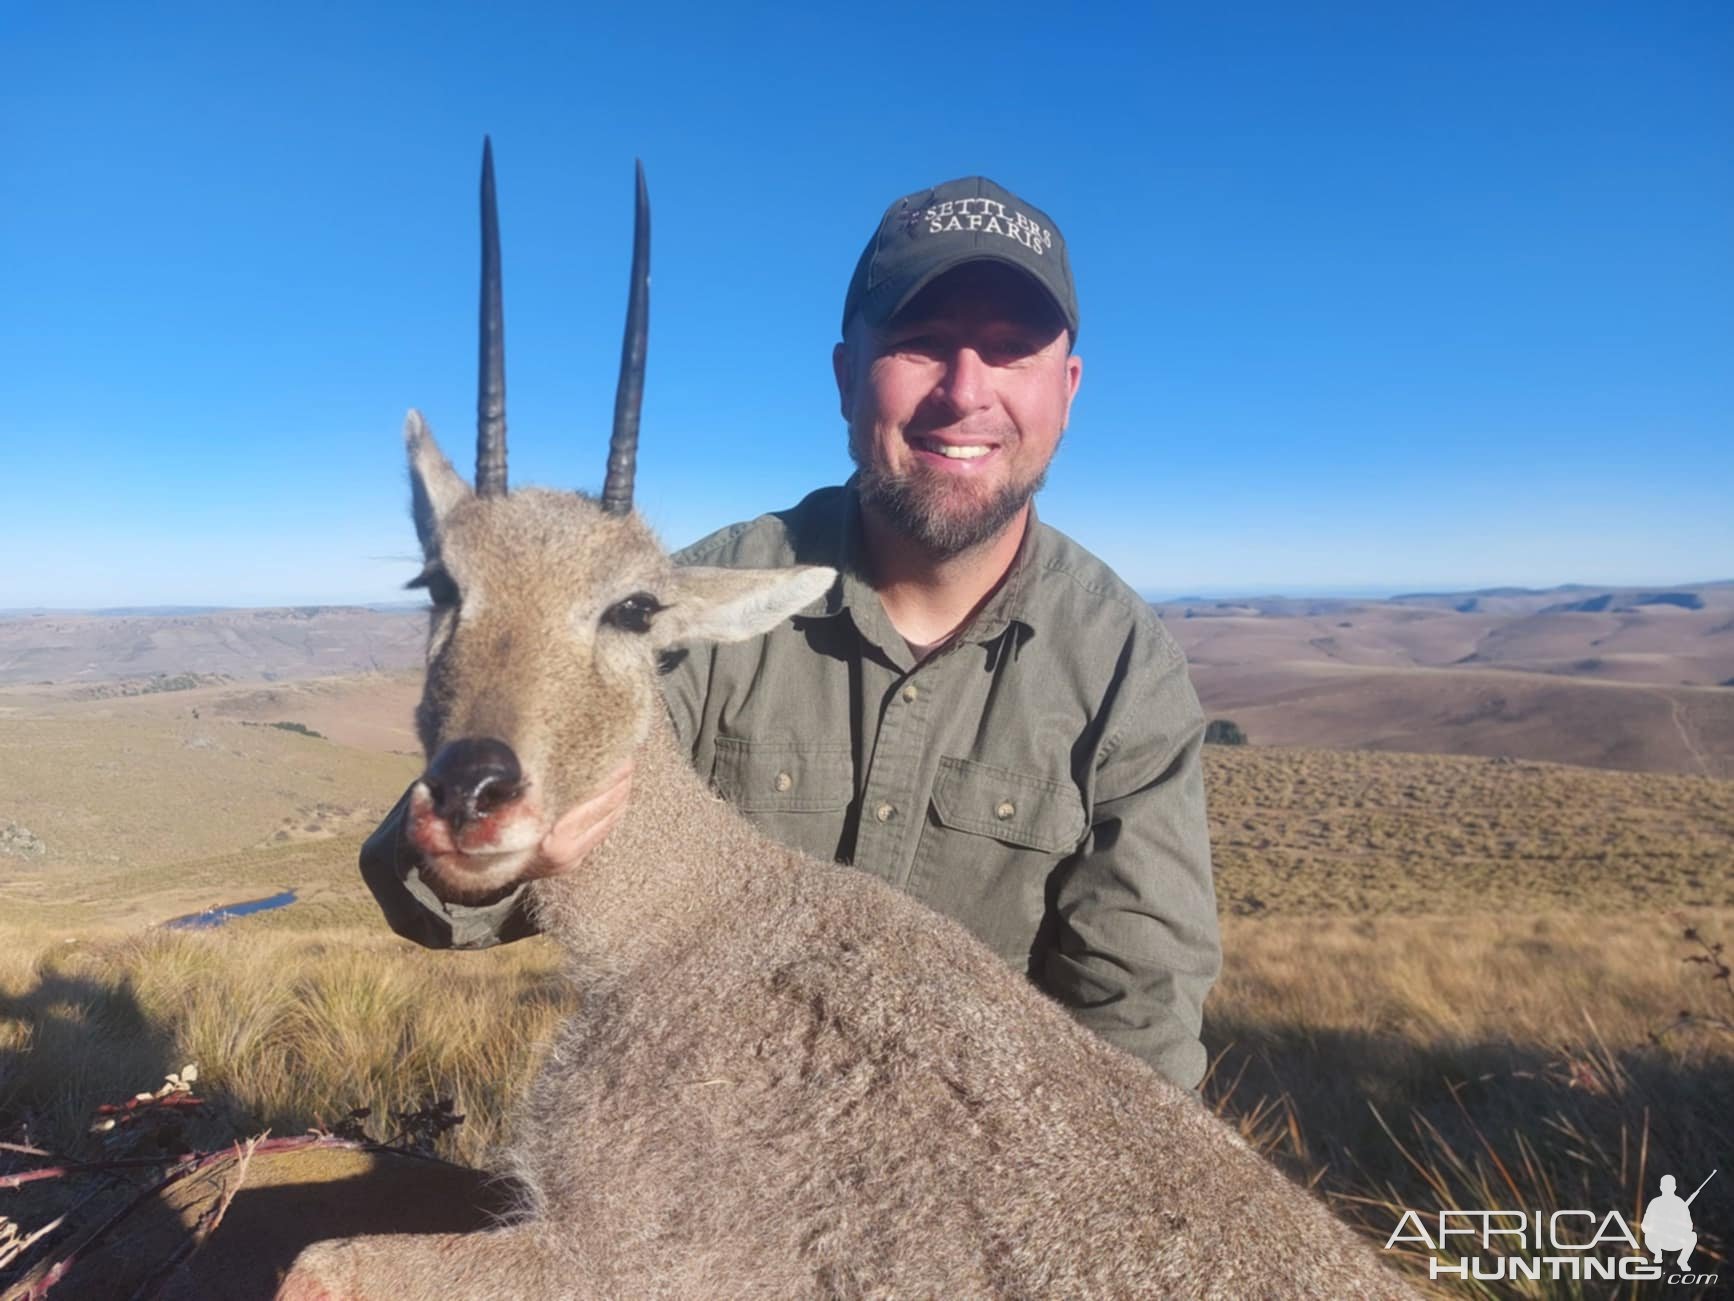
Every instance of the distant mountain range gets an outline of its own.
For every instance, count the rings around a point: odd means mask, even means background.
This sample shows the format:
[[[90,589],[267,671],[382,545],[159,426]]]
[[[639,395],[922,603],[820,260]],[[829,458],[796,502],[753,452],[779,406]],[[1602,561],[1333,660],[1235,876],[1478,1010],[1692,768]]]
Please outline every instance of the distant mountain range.
[[[1234,720],[1255,744],[1286,744],[1535,758],[1602,767],[1734,777],[1734,581],[1634,588],[1569,585],[1541,590],[1511,587],[1378,598],[1276,596],[1153,603],[1189,659],[1192,679],[1210,717]],[[21,708],[20,696],[97,706],[128,697],[148,697],[166,707],[255,684],[303,682],[373,672],[399,675],[379,687],[394,719],[407,720],[424,651],[425,607],[400,605],[0,615],[0,688]],[[308,718],[320,733],[351,722],[339,711]],[[278,722],[282,703],[271,693],[259,718]]]
[[[1342,595],[1248,595],[1229,597],[1181,596],[1150,601],[1165,617],[1205,617],[1222,612],[1242,614],[1250,611],[1277,617],[1335,613],[1346,610],[1387,606],[1410,606],[1466,613],[1530,614],[1548,611],[1598,612],[1633,609],[1647,605],[1672,605],[1686,609],[1724,609],[1734,613],[1734,579],[1661,586],[1625,587],[1566,584],[1548,588],[1500,587],[1450,592],[1415,592],[1382,597]]]
[[[334,606],[101,613],[53,612],[0,616],[0,684],[89,685],[125,680],[150,685],[157,679],[279,680],[410,668],[422,663],[426,624],[421,606],[390,607]]]
[[[1170,600],[1152,603],[1193,657],[1222,649],[1220,635],[1194,635],[1189,626],[1206,620],[1265,621],[1235,640],[1260,643],[1256,660],[1319,658],[1325,639],[1336,662],[1444,666],[1476,663],[1674,684],[1715,685],[1734,675],[1734,580],[1661,587],[1615,588],[1573,584],[1544,589],[1502,587],[1460,592],[1419,592],[1384,598],[1289,596]],[[423,660],[424,607],[416,602],[364,606],[324,605],[252,609],[189,606],[121,607],[95,611],[0,611],[0,684],[60,685],[202,676],[249,682],[414,668]],[[1598,616],[1600,623],[1573,622],[1570,616]],[[1320,629],[1301,629],[1309,620],[1328,620]]]
[[[1234,720],[1254,742],[1542,758],[1612,768],[1734,776],[1734,581],[1661,587],[1600,588],[1587,585],[1408,594],[1382,599],[1275,597],[1155,604],[1187,656],[1194,684],[1210,715]]]
[[[51,616],[83,615],[105,617],[139,616],[158,617],[231,612],[255,609],[328,610],[335,609],[362,609],[391,612],[423,608],[423,603],[411,601],[354,604],[332,603],[275,607],[258,607],[223,605],[152,605],[88,608],[54,607],[0,607],[0,619]]]

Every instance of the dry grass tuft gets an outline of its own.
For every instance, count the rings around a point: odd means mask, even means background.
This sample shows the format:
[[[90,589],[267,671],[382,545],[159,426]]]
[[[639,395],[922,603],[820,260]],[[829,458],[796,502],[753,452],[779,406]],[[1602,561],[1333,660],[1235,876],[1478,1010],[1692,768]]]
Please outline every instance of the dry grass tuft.
[[[1687,935],[1728,933],[1734,913],[1721,912],[1690,926],[1676,915],[1559,913],[1522,916],[1231,919],[1225,931],[1225,974],[1207,1010],[1206,1037],[1216,1056],[1205,1092],[1218,1111],[1300,1180],[1316,1187],[1382,1245],[1408,1209],[1432,1218],[1440,1209],[1617,1210],[1635,1225],[1662,1172],[1696,1183],[1725,1151],[1734,1085],[1734,1035],[1721,1028],[1734,1011],[1727,986],[1693,956],[1706,951]],[[1695,1262],[1712,1271],[1728,1257],[1729,1226],[1707,1218]],[[1576,1296],[1575,1284],[1551,1283],[1485,1295]]]
[[[383,1116],[432,1096],[455,1098],[471,1119],[454,1136],[451,1159],[478,1163],[500,1141],[504,1107],[531,1070],[530,1049],[543,1038],[567,1001],[551,946],[537,941],[486,954],[431,953],[374,932],[312,936],[260,927],[233,927],[214,932],[155,931],[60,941],[13,930],[0,938],[0,1124],[27,1124],[34,1143],[72,1151],[96,1102],[125,1096],[188,1061],[201,1063],[203,1089],[218,1104],[207,1142],[265,1129],[284,1135],[334,1123],[359,1106]]]

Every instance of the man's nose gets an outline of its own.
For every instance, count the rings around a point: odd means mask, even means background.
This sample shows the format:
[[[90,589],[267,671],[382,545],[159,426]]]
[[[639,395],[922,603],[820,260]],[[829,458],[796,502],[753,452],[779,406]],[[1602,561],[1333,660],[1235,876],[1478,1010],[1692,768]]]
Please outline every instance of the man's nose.
[[[973,347],[963,346],[954,350],[949,357],[939,391],[946,402],[960,416],[983,408],[988,405],[990,389],[990,371],[980,354]]]

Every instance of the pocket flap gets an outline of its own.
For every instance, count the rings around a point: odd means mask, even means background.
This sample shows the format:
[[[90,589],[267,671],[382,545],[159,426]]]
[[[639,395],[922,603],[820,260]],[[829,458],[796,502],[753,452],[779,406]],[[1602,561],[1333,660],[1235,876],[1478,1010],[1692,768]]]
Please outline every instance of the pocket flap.
[[[847,806],[853,795],[852,751],[848,744],[809,744],[794,742],[756,741],[717,737],[713,781],[718,793],[743,812],[811,812],[839,810]]]
[[[987,836],[1015,845],[1053,853],[1075,848],[1082,838],[1086,821],[1081,799],[1075,786],[971,760],[943,757],[933,790],[933,805],[940,822],[949,827]]]

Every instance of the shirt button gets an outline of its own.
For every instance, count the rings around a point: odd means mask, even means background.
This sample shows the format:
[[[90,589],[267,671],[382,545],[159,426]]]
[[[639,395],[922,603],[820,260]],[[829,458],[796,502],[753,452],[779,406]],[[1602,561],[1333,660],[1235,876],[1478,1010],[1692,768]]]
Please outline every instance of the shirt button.
[[[786,792],[792,788],[793,778],[789,772],[778,772],[774,780],[774,787],[779,792]]]
[[[906,702],[912,703],[918,698],[919,690],[915,684],[911,683],[905,686],[901,693],[902,699]]]
[[[1001,801],[994,810],[997,820],[1007,820],[1013,817],[1016,812],[1015,804],[1010,801]]]
[[[882,823],[890,821],[895,815],[896,811],[895,806],[888,802],[881,802],[875,810],[875,817]]]

